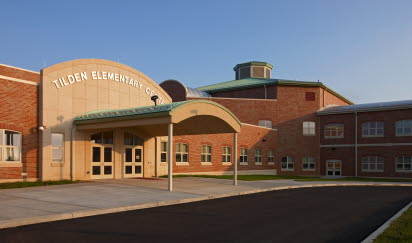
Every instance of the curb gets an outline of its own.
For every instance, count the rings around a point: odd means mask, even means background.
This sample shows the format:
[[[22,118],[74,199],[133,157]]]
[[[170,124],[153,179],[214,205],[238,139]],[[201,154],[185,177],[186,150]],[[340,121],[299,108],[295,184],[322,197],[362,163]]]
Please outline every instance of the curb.
[[[360,243],[371,243],[391,225],[393,221],[394,221],[398,218],[406,211],[412,206],[412,200],[410,203],[403,208],[397,213],[392,217],[376,230],[365,239]]]
[[[10,220],[4,223],[0,223],[0,229],[22,226],[26,225],[50,222],[71,219],[115,213],[143,209],[165,206],[208,200],[236,196],[252,194],[271,191],[305,188],[322,187],[345,186],[412,186],[412,184],[395,184],[357,183],[346,183],[344,184],[326,184],[304,185],[293,186],[275,187],[238,192],[219,194],[212,194],[204,196],[174,200],[153,202],[154,203],[148,203],[124,206],[112,208],[96,209],[66,213],[56,214],[44,216],[39,216],[27,218]],[[388,226],[394,219],[391,218],[387,223],[389,222]]]

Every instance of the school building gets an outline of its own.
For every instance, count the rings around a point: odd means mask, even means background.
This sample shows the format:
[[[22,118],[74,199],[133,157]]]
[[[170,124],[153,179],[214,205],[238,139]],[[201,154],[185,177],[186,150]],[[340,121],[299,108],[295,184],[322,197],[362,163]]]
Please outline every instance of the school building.
[[[233,173],[324,176],[412,177],[412,100],[356,105],[321,82],[297,81],[272,78],[273,65],[263,62],[249,62],[234,66],[235,80],[217,83],[195,89],[186,86],[178,80],[167,80],[158,84],[139,71],[123,64],[99,59],[80,59],[52,65],[37,72],[0,64],[0,182],[28,180],[59,180],[63,179],[82,180],[105,178],[154,177],[169,174],[229,174]]]

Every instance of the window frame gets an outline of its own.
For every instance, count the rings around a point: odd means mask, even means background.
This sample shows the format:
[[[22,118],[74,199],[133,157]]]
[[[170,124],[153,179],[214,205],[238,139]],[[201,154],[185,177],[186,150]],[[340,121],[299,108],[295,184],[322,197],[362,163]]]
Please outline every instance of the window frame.
[[[239,154],[239,163],[242,165],[247,165],[248,163],[248,149],[245,147],[240,147]]]
[[[281,161],[281,171],[294,171],[294,161],[293,157],[289,156],[282,156]],[[290,164],[292,164],[292,168],[290,170],[289,165]],[[286,168],[283,168],[283,165],[286,164]],[[285,158],[286,158],[286,162],[282,159]]]
[[[0,163],[10,164],[15,163],[22,163],[22,152],[23,134],[20,132],[15,130],[7,129],[0,129],[1,136],[0,151]],[[7,145],[6,142],[6,131],[8,131],[16,133],[20,135],[20,140],[18,145]],[[15,160],[9,161],[11,160],[6,160],[6,154],[7,148],[16,148],[16,146],[19,150],[19,160]]]
[[[412,119],[406,119],[402,120],[399,120],[395,122],[395,136],[412,136]],[[410,132],[406,134],[405,133],[405,129],[408,128],[404,126],[406,125],[404,125],[406,121],[410,122],[411,123]],[[398,133],[398,129],[402,129],[402,133]],[[399,128],[398,126],[402,121],[402,127]]]
[[[255,153],[254,160],[255,164],[262,164],[262,150],[259,148],[255,148]]]
[[[363,122],[361,126],[361,136],[364,137],[384,137],[384,122],[382,121],[370,121],[366,122]],[[375,133],[376,134],[371,134],[372,129],[374,129]],[[382,134],[378,134],[378,132],[380,129],[382,130]],[[368,135],[364,135],[364,131],[368,131]],[[371,124],[375,124],[375,127],[371,127]],[[380,128],[379,129],[379,125],[382,125],[382,127]]]
[[[232,163],[231,158],[231,147],[229,146],[222,146],[222,163]],[[225,150],[226,148],[226,152]]]
[[[316,161],[315,157],[311,156],[304,156],[302,159],[302,170],[305,171],[315,171],[316,169]],[[304,168],[305,163],[306,164],[308,165],[307,168]],[[313,168],[310,168],[310,165],[313,164]]]
[[[328,124],[324,125],[324,138],[333,138],[331,139],[336,138],[344,138],[344,124]],[[328,137],[327,132],[327,130],[331,128],[327,128],[329,127],[333,127],[331,126],[338,127],[342,127],[342,135],[338,135],[339,133],[339,131],[335,129],[336,130],[332,130],[329,132],[333,133],[331,132],[336,132],[337,135],[336,136],[330,135]]]
[[[272,120],[258,120],[258,125],[259,127],[263,127],[273,129],[273,124]],[[261,122],[265,124],[261,125]]]
[[[412,161],[412,156],[396,156],[395,159],[395,172],[406,173],[412,173]],[[410,165],[409,167],[411,168],[410,170],[405,170],[405,158],[408,157],[409,157]],[[402,163],[403,167],[402,169],[398,169],[399,159],[400,158],[402,158]]]
[[[54,132],[52,132],[51,135],[51,148],[52,162],[55,163],[63,163],[64,161],[64,152],[65,152],[64,148],[65,146],[64,133]],[[61,139],[62,145],[62,147],[57,147],[53,146],[53,136],[54,134],[61,135],[62,141]],[[53,152],[54,150],[58,150],[61,149],[62,151],[62,159],[60,160],[54,160],[53,157]]]
[[[361,162],[361,171],[364,172],[384,172],[384,157],[382,156],[370,155],[366,155],[368,156],[363,156]],[[374,164],[375,168],[376,169],[371,169],[371,164]],[[382,165],[382,169],[378,169],[378,165],[380,164]],[[368,168],[364,169],[364,165],[366,164]],[[381,162],[379,162],[379,159],[381,159]],[[373,159],[374,161],[371,160]],[[364,161],[367,160],[366,162]]]
[[[316,136],[316,122],[314,121],[304,121],[302,124],[302,135],[305,136]],[[309,126],[307,126],[305,127],[306,124],[313,125],[311,124],[315,125],[313,127]],[[313,133],[310,132],[313,130]]]
[[[189,163],[189,145],[190,144],[181,142],[182,143],[176,143],[175,159],[175,163],[180,164],[178,163],[182,164]],[[182,149],[182,145],[187,145],[187,151],[179,151],[178,147],[180,146]],[[181,161],[178,161],[178,155],[180,155]],[[184,155],[186,155],[187,161],[184,161]]]
[[[205,144],[201,145],[201,163],[212,163],[212,146],[210,145]]]
[[[167,146],[167,142],[165,141],[161,141],[160,144],[160,162],[163,163],[167,163],[167,151],[168,147]],[[165,161],[162,161],[163,156],[162,158],[163,153],[165,156]],[[163,144],[165,144],[165,151],[163,151]]]
[[[268,152],[268,164],[273,164],[275,163],[275,159],[274,152],[272,149],[269,149]]]

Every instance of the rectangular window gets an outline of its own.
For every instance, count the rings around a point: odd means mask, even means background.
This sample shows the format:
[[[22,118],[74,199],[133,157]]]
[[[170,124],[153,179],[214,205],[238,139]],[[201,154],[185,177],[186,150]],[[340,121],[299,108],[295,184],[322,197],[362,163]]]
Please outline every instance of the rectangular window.
[[[315,158],[313,157],[303,157],[302,164],[302,169],[305,170],[315,170]]]
[[[188,144],[182,143],[177,143],[176,146],[176,162],[188,162]]]
[[[268,150],[268,163],[274,163],[274,154],[273,150]]]
[[[262,163],[262,159],[261,150],[257,148],[255,150],[255,163]]]
[[[294,170],[294,161],[292,157],[282,157],[281,162],[281,170],[290,170],[290,171]]]
[[[64,139],[63,134],[59,133],[52,133],[52,139],[51,137],[52,143],[52,161],[59,162],[63,162],[63,155]]]
[[[202,145],[201,150],[201,162],[211,162],[211,157],[212,147],[209,145]]]
[[[362,137],[383,137],[384,135],[384,122],[383,122],[371,121],[373,122],[368,122],[362,123]]]
[[[412,120],[401,120],[396,122],[396,136],[412,136]]]
[[[161,162],[167,162],[167,142],[161,142]]]
[[[330,125],[325,125],[324,134],[325,138],[343,138],[344,136],[344,125],[342,124],[328,124]]]
[[[315,101],[315,96],[316,98],[315,92],[306,92],[305,95],[305,100],[308,101]]]
[[[272,121],[268,120],[259,120],[258,122],[258,126],[270,128],[272,128]]]
[[[222,149],[222,162],[231,162],[231,148],[227,146],[223,146]]]
[[[245,148],[240,148],[240,158],[239,162],[242,163],[247,163],[247,149]]]
[[[21,159],[21,142],[22,136],[21,138],[21,133],[13,131],[5,130],[4,131],[4,140],[5,140],[4,144],[5,154],[4,161],[11,162],[19,162]]]
[[[306,121],[304,122],[303,123],[303,135],[306,136],[314,136],[315,134],[315,129],[316,123],[312,121]]]
[[[401,156],[396,158],[396,172],[412,172],[412,156]]]
[[[383,157],[375,156],[365,156],[363,157],[362,158],[362,171],[369,172],[383,172],[384,170],[384,159]]]

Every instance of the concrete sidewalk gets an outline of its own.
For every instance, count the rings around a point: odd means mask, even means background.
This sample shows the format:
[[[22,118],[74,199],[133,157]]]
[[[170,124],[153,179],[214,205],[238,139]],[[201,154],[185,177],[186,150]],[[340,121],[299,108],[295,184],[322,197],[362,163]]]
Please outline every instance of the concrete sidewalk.
[[[167,191],[167,179],[148,180],[140,179],[101,180],[93,182],[65,185],[0,190],[0,228],[4,228],[51,221],[89,216],[145,208],[211,199],[266,191],[305,187],[351,185],[379,185],[412,186],[412,183],[358,182],[300,182],[292,180],[239,181],[239,186],[233,186],[231,180],[188,177],[174,179],[174,192]]]

